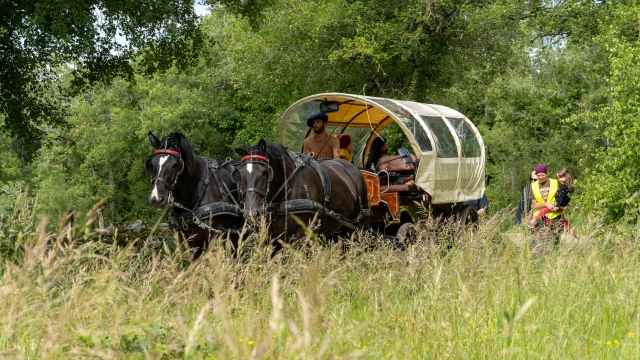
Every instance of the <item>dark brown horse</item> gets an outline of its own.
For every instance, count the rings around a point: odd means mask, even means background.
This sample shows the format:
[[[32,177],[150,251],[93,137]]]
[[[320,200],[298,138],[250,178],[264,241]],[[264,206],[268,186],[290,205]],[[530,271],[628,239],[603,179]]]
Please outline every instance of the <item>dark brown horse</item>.
[[[243,192],[245,217],[251,222],[255,222],[259,217],[266,214],[270,217],[269,230],[272,238],[283,235],[286,242],[292,237],[301,238],[305,233],[304,228],[289,215],[295,215],[305,224],[309,224],[317,213],[321,224],[316,232],[328,236],[340,231],[350,232],[362,228],[368,228],[368,218],[370,210],[365,181],[359,169],[346,160],[330,160],[316,161],[303,154],[295,154],[281,145],[260,140],[257,145],[235,150],[242,156],[241,164],[236,167],[234,179],[240,182],[240,188]]]
[[[149,131],[149,139],[155,150],[145,163],[145,169],[152,174],[150,202],[154,208],[161,209],[169,202],[172,206],[169,224],[173,229],[180,230],[187,240],[194,259],[199,257],[212,236],[224,236],[230,231],[232,242],[237,241],[237,234],[244,222],[238,200],[237,184],[231,179],[231,173],[236,163],[201,157],[196,154],[184,135],[174,132],[161,141]]]

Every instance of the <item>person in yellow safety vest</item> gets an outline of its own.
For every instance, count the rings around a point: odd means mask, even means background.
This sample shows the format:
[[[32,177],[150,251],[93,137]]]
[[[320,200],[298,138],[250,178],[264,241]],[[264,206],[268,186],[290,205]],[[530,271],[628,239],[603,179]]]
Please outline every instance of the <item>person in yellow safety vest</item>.
[[[555,196],[558,189],[558,181],[555,179],[549,179],[546,165],[540,164],[535,169],[537,180],[531,186],[531,190],[529,196],[531,200],[532,204],[531,208],[534,216],[538,214],[542,208],[546,207],[546,204],[555,204]],[[555,236],[555,242],[558,243],[564,226],[562,212],[563,214],[563,209],[559,209],[559,210],[548,213],[543,220],[538,222],[536,228],[539,229],[545,226],[549,227]]]

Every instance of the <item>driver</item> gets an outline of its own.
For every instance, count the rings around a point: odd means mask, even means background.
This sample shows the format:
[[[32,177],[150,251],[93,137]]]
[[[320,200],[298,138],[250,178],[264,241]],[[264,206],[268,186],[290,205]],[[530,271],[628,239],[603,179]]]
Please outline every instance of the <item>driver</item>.
[[[338,138],[330,135],[325,131],[328,116],[320,111],[308,118],[307,123],[308,127],[313,128],[314,135],[305,139],[303,143],[303,153],[308,154],[313,153],[313,157],[316,159],[340,159],[340,144]]]

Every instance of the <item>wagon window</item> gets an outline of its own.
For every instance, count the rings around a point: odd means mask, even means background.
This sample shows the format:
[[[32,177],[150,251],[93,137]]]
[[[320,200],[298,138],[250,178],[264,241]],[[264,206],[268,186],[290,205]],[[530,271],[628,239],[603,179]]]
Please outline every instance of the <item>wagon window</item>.
[[[434,137],[436,148],[437,156],[441,158],[453,158],[458,156],[457,147],[455,140],[449,129],[441,117],[432,117],[422,116],[422,118]]]
[[[288,116],[282,130],[284,133],[284,145],[295,151],[302,151],[302,143],[309,129],[306,124],[306,119],[314,113],[319,111],[319,104],[315,102],[309,102],[303,104]]]
[[[481,154],[481,148],[474,131],[464,119],[460,118],[447,118],[447,120],[455,130],[461,142],[462,157],[479,157]]]
[[[412,147],[404,132],[402,130],[395,122],[393,122],[383,128],[378,134],[387,140],[388,154],[391,155],[398,153],[398,149],[403,147],[411,150]]]
[[[399,118],[402,122],[409,130],[412,134],[419,146],[421,150],[425,151],[432,151],[433,149],[430,141],[420,123],[413,117],[405,117]]]
[[[375,99],[375,101],[394,113],[399,120],[408,128],[418,144],[421,150],[426,151],[431,151],[433,150],[431,142],[420,124],[411,112],[394,102],[384,99]]]

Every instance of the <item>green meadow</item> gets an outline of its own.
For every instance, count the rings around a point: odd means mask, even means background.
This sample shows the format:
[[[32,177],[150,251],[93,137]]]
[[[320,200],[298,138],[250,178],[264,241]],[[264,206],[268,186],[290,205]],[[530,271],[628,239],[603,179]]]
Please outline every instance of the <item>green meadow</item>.
[[[577,218],[575,236],[566,234],[558,246],[529,247],[527,229],[510,227],[513,214],[507,210],[482,219],[478,230],[449,242],[452,227],[427,219],[421,223],[418,242],[402,251],[367,233],[343,240],[343,246],[327,245],[312,237],[271,257],[262,232],[246,239],[240,257],[232,256],[220,238],[200,260],[192,263],[177,241],[165,241],[161,247],[152,247],[150,236],[125,243],[110,243],[93,231],[93,213],[75,221],[49,222],[36,220],[37,200],[22,196],[17,202],[13,214],[0,221],[0,239],[3,263],[0,278],[0,356],[31,359],[101,358],[112,359],[251,359],[454,358],[494,359],[579,358],[636,358],[640,350],[638,310],[640,295],[638,227],[618,224],[605,227]]]

